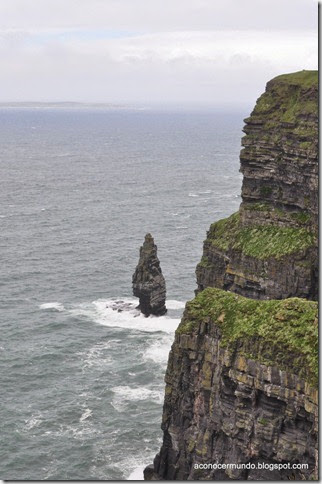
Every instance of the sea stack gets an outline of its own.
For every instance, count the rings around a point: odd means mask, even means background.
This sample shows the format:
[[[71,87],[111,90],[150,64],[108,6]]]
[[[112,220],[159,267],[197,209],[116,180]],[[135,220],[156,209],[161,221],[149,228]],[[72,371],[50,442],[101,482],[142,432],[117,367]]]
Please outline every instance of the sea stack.
[[[166,287],[165,280],[162,273],[159,260],[157,256],[157,246],[154,242],[153,236],[149,233],[146,234],[144,242],[140,249],[140,256],[139,261],[132,278],[133,290],[134,296],[139,298],[139,305],[138,307],[142,313],[146,316],[153,314],[159,316],[165,314],[167,310],[165,305],[166,295]]]

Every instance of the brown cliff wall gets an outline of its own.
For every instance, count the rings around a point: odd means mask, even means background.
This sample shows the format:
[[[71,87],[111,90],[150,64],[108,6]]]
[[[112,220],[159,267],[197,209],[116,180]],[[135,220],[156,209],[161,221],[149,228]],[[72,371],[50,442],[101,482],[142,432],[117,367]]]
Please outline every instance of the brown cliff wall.
[[[317,221],[318,199],[318,77],[316,71],[304,71],[299,73],[280,76],[268,82],[265,93],[260,97],[250,117],[245,120],[243,147],[240,154],[241,170],[243,174],[242,204],[236,217],[214,223],[207,234],[202,259],[196,270],[198,289],[202,290],[206,287],[220,287],[248,297],[263,299],[297,296],[317,300]]]

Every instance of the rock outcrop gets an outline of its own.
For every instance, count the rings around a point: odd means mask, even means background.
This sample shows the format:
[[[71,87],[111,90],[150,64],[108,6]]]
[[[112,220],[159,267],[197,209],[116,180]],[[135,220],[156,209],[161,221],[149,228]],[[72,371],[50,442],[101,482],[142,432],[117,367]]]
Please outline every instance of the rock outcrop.
[[[241,169],[243,174],[242,203],[239,212],[228,218],[214,223],[207,234],[202,259],[196,270],[198,289],[202,290],[206,287],[220,287],[254,299],[284,298],[296,296],[317,300],[317,269],[318,265],[317,250],[318,170],[318,76],[316,71],[303,71],[298,73],[280,76],[267,83],[266,91],[259,99],[244,128],[246,135],[242,140],[243,148],[240,155]]]
[[[196,270],[198,287],[195,299],[187,304],[170,353],[166,375],[165,397],[162,421],[163,445],[153,464],[144,469],[146,480],[281,480],[318,479],[318,429],[318,350],[317,287],[318,275],[317,252],[318,166],[318,74],[314,70],[278,76],[267,84],[266,92],[258,99],[255,109],[246,123],[240,160],[243,175],[242,202],[239,211],[226,219],[215,222],[207,233],[202,259]]]
[[[208,288],[187,304],[184,316],[178,328],[169,358],[165,380],[166,384],[162,427],[164,435],[161,451],[155,458],[153,469],[148,468],[145,473],[146,478],[173,480],[225,480],[229,479],[270,480],[307,479],[316,478],[317,472],[318,391],[317,386],[318,360],[317,303],[297,298],[267,301],[255,301],[220,289]],[[306,469],[287,469],[288,465],[306,464]],[[208,464],[221,464],[221,468],[211,468]],[[236,467],[222,467],[233,463]]]
[[[134,296],[139,298],[139,305],[138,307],[144,315],[148,316],[152,314],[159,316],[165,314],[167,310],[165,305],[166,297],[166,289],[165,280],[162,273],[159,260],[157,256],[157,247],[150,233],[146,234],[144,242],[140,249],[140,255],[139,262],[132,277],[133,291]]]

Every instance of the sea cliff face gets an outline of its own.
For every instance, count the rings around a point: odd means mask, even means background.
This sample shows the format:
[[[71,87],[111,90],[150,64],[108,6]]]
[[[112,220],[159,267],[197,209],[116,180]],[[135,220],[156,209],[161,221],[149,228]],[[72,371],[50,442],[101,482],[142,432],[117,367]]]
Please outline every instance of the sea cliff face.
[[[296,298],[279,301],[255,301],[221,290],[208,288],[187,305],[182,321],[178,328],[170,355],[165,379],[166,383],[162,428],[164,432],[163,446],[154,463],[154,477],[180,480],[259,479],[307,479],[315,475],[317,446],[317,367],[318,349],[317,326],[317,303]],[[272,463],[306,463],[309,468],[304,470],[234,469],[213,469],[201,468],[205,463],[271,465]]]
[[[254,299],[279,299],[296,296],[317,300],[317,221],[318,199],[318,81],[317,72],[304,71],[299,73],[280,76],[268,82],[265,93],[260,97],[244,128],[246,135],[242,140],[243,148],[240,155],[241,169],[243,174],[242,203],[239,212],[227,219],[216,222],[211,226],[204,244],[203,257],[196,270],[198,289],[202,290],[206,287],[220,287]]]
[[[166,384],[162,424],[164,436],[162,447],[153,464],[145,469],[145,479],[160,480],[225,480],[229,479],[262,480],[317,479],[317,370],[318,346],[317,297],[317,240],[318,174],[317,157],[318,135],[317,72],[303,71],[298,73],[280,76],[269,82],[250,117],[246,119],[245,134],[240,159],[243,176],[242,203],[239,212],[226,219],[214,223],[207,234],[202,259],[196,270],[198,286],[195,299],[187,304],[170,353],[165,380]],[[305,469],[294,468],[298,464],[306,464]]]

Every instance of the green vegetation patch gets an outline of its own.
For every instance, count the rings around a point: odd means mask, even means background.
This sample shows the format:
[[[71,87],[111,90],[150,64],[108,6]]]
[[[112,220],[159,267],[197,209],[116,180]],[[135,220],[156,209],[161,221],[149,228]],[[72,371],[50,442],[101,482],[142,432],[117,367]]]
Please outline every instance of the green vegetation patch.
[[[269,366],[277,366],[281,369],[294,373],[308,381],[311,385],[316,386],[318,382],[318,323],[317,302],[298,298],[292,298],[281,300],[254,300],[219,289],[213,288],[206,288],[187,304],[183,319],[177,330],[177,334],[187,334],[197,332],[201,322],[217,325],[220,329],[221,335],[220,345],[245,356],[258,361]]]
[[[208,267],[211,265],[207,257],[206,256],[202,256],[201,260],[198,265],[201,267],[207,268]]]
[[[280,75],[274,78],[274,82],[275,81],[287,84],[298,85],[303,87],[308,88],[315,86],[318,86],[318,70],[303,70],[293,73]]]
[[[234,249],[239,250],[246,255],[262,259],[267,259],[271,257],[280,258],[284,256],[307,248],[314,245],[316,241],[314,234],[303,227],[282,227],[271,225],[265,225],[243,226],[240,223],[240,216],[238,212],[229,217],[221,220],[211,225],[208,237],[212,244],[222,250]]]
[[[264,426],[266,426],[270,423],[269,422],[267,419],[263,418],[259,418],[258,421],[258,423]]]
[[[301,211],[303,212],[296,212],[291,214],[291,217],[295,220],[300,224],[305,224],[311,221],[311,217],[310,213]]]
[[[244,208],[245,210],[254,211],[263,211],[263,212],[267,211],[271,211],[273,210],[272,206],[264,202],[258,202],[254,203],[244,204]]]
[[[266,92],[260,96],[252,113],[252,116],[257,116],[264,120],[266,128],[280,127],[282,123],[293,125],[299,120],[299,116],[306,114],[313,114],[318,116],[318,71],[301,71],[294,73],[281,75],[268,82]],[[306,135],[316,135],[316,132],[309,125],[300,127]],[[312,87],[316,89],[316,96],[313,96],[309,91]]]

